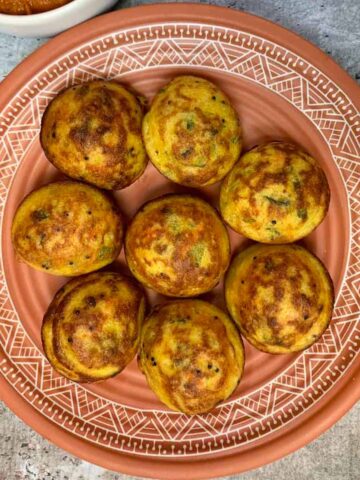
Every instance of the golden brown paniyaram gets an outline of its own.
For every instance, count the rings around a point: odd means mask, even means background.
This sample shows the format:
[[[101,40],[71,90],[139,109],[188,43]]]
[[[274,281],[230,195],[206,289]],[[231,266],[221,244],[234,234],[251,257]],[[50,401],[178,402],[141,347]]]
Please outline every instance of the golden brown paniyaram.
[[[18,259],[37,269],[54,275],[69,276],[76,276],[97,270],[111,263],[118,255],[122,246],[123,228],[121,215],[114,201],[100,190],[95,187],[78,182],[68,181],[50,183],[32,192],[25,198],[17,209],[13,220],[11,233],[13,245]]]
[[[241,339],[235,326],[227,314],[210,303],[195,299],[188,299],[157,306],[145,321],[140,340],[139,366],[145,375],[150,387],[162,402],[170,408],[190,415],[204,413],[215,407],[218,403],[227,399],[239,384],[244,369],[244,351]]]
[[[228,310],[244,336],[251,344],[260,350],[270,353],[291,353],[306,349],[319,339],[329,324],[334,304],[334,289],[330,275],[320,260],[304,248],[297,245],[266,245],[256,244],[244,250],[234,258],[227,273],[225,284],[225,293]]]
[[[265,243],[290,243],[306,236],[322,222],[328,210],[330,199],[330,192],[326,176],[317,161],[297,146],[283,142],[272,142],[254,148],[242,156],[223,182],[220,194],[220,209],[223,219],[236,231],[253,240]]]
[[[69,177],[90,183],[105,189],[122,189],[133,183],[143,172],[147,164],[147,158],[142,140],[141,129],[143,114],[143,106],[137,97],[117,82],[98,80],[70,87],[59,93],[49,104],[43,116],[40,137],[42,147],[48,160]]]
[[[155,97],[149,111],[144,118],[143,127],[143,135],[147,152],[152,162],[161,173],[174,182],[193,187],[200,187],[213,184],[220,180],[227,174],[239,157],[242,145],[242,133],[237,113],[224,93],[213,83],[203,78],[189,75],[177,77],[159,91]]]
[[[142,290],[135,281],[118,273],[106,272],[98,272],[76,278],[67,283],[57,292],[44,317],[41,333],[44,351],[50,363],[61,375],[78,382],[92,382],[106,379],[115,375],[122,371],[133,358],[138,348],[140,329],[143,321],[145,309],[145,297]]]
[[[227,230],[216,210],[209,204],[197,196],[185,194],[169,194],[152,200],[141,207],[133,219],[127,230],[125,240],[125,252],[128,265],[134,276],[146,286],[164,295],[181,297],[194,296],[210,290],[217,284],[227,268],[230,260],[230,244]]]

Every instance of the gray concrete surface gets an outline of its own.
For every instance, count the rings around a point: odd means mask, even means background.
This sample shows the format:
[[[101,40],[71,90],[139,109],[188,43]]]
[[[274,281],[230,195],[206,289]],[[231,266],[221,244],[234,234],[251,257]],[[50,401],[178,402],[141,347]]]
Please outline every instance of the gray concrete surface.
[[[247,0],[241,1],[220,0],[201,3],[218,4],[250,12],[267,18],[295,31],[321,48],[335,59],[355,79],[360,83],[360,0]],[[80,460],[66,453],[40,437],[11,413],[6,406],[0,404],[0,480],[124,480],[130,477],[115,474]],[[360,403],[340,421],[321,437],[302,449],[279,461],[252,472],[227,478],[247,480],[360,480]],[[21,39],[0,34],[0,79],[5,76],[25,57],[43,43],[45,39]],[[146,1],[126,0],[119,2],[117,9],[150,2]]]

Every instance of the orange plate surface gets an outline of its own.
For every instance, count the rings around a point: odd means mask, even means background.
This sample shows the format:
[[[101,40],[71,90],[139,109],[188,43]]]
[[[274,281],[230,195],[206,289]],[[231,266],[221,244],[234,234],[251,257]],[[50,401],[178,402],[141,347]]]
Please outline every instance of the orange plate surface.
[[[63,448],[87,460],[120,472],[166,479],[205,478],[243,471],[265,464],[306,444],[339,419],[359,398],[359,281],[360,277],[359,224],[360,139],[359,88],[330,58],[300,37],[265,20],[232,10],[200,5],[176,4],[146,6],[112,13],[81,25],[55,38],[27,59],[9,75],[0,88],[0,211],[2,226],[0,283],[0,346],[1,396],[14,412],[41,434]],[[112,78],[131,86],[150,99],[158,89],[177,74],[198,74],[216,82],[228,95],[237,109],[243,126],[246,149],[268,140],[279,139],[295,141],[318,159],[327,174],[331,190],[330,210],[324,222],[303,242],[325,263],[334,281],[336,293],[336,306],[330,327],[313,347],[298,355],[274,356],[259,352],[246,343],[246,366],[243,380],[232,397],[209,414],[192,417],[169,411],[157,401],[134,362],[117,378],[90,386],[77,385],[57,375],[42,355],[40,327],[44,311],[64,279],[37,272],[16,261],[10,240],[10,226],[17,204],[34,188],[61,177],[45,158],[39,143],[39,130],[42,113],[51,99],[64,87],[96,78]],[[130,218],[142,203],[165,192],[188,190],[170,183],[149,164],[143,176],[131,186],[117,193],[116,197],[124,213]],[[203,297],[223,306],[222,285]],[[219,185],[201,191],[216,207]],[[233,253],[249,241],[231,231]],[[126,269],[122,252],[115,268]],[[151,303],[164,299],[149,292]]]

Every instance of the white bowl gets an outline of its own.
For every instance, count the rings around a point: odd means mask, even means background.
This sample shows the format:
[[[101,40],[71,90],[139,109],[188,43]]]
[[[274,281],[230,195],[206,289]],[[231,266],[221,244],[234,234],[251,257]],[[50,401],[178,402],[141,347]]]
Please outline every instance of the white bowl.
[[[43,37],[55,35],[73,26],[99,14],[109,9],[117,3],[117,0],[74,0],[69,3],[61,7],[43,13],[27,15],[16,15],[0,14],[0,32],[25,37]]]

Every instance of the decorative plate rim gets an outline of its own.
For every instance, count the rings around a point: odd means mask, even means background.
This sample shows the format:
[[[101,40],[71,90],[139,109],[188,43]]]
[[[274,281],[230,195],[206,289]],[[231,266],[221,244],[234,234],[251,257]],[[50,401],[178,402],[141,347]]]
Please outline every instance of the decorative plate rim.
[[[258,24],[265,24],[269,30],[278,30],[278,36],[285,36],[285,40],[289,35],[294,36],[293,34],[280,27],[272,25],[271,22],[266,21],[252,16],[251,15],[233,11],[231,11],[231,15],[232,19],[228,19],[226,22],[224,19],[220,22],[221,24],[217,21],[219,17],[219,11],[221,11],[224,15],[224,11],[229,13],[229,10],[217,7],[212,7],[196,5],[191,5],[191,13],[186,11],[189,5],[184,5],[174,5],[172,6],[168,5],[164,5],[160,7],[161,10],[166,11],[167,16],[171,17],[172,16],[174,17],[183,15],[184,16],[195,18],[197,17],[197,21],[188,20],[180,21],[176,18],[172,20],[164,21],[160,24],[152,21],[146,22],[143,23],[139,22],[138,26],[132,26],[125,28],[117,28],[118,31],[111,30],[111,29],[106,22],[105,18],[109,21],[108,24],[118,25],[122,23],[124,24],[128,21],[127,16],[132,17],[136,24],[136,18],[142,18],[140,11],[142,10],[144,13],[144,18],[146,13],[149,13],[150,17],[153,13],[156,16],[154,12],[159,10],[159,6],[154,6],[138,7],[134,9],[124,10],[110,14],[105,17],[101,17],[86,23],[85,27],[82,25],[65,33],[53,40],[45,46],[40,49],[40,51],[36,52],[32,55],[16,69],[14,73],[19,73],[20,70],[24,71],[25,67],[30,65],[31,60],[34,64],[33,70],[36,74],[36,78],[40,78],[46,68],[50,69],[53,64],[60,63],[62,59],[57,56],[55,60],[51,63],[46,66],[42,69],[37,69],[35,59],[36,57],[40,60],[43,50],[44,52],[48,51],[51,46],[59,47],[62,41],[65,45],[71,43],[70,39],[74,31],[81,32],[83,36],[88,37],[88,41],[87,42],[88,48],[95,48],[93,45],[97,42],[103,42],[103,45],[106,46],[106,37],[109,36],[113,38],[120,34],[124,34],[125,31],[133,31],[135,34],[141,30],[149,29],[151,33],[151,29],[162,28],[164,29],[165,24],[167,29],[169,25],[175,26],[184,23],[191,26],[187,29],[195,27],[205,30],[206,28],[210,29],[212,28],[215,30],[225,30],[225,38],[233,27],[225,25],[225,24],[233,22],[233,23],[246,24],[245,22],[250,19],[252,23]],[[5,373],[4,367],[8,367],[3,363],[7,361],[3,359],[0,363],[0,369],[4,375],[1,379],[1,383],[4,388],[3,392],[5,401],[9,400],[10,405],[16,397],[14,388],[18,382],[16,380],[12,388],[7,382],[5,386],[4,380],[5,376],[8,377],[8,369]],[[360,364],[359,359],[359,347],[354,341],[355,350],[353,346],[350,347],[350,351],[353,352],[351,360],[347,363],[346,367],[343,371],[349,370],[348,375],[342,375],[342,383],[348,384],[347,378],[350,374],[350,371],[356,370],[356,365]],[[89,23],[94,27],[98,26],[100,28],[101,24],[107,25],[106,30],[109,32],[106,34],[100,35],[87,35],[87,31],[84,29],[89,28]],[[343,403],[343,410],[339,410],[335,416],[333,414],[332,419],[334,421],[328,422],[331,424],[343,413],[352,405],[349,404],[355,403],[359,396],[359,391],[356,396],[356,390],[350,402],[348,397],[347,400],[347,404]],[[274,45],[274,52],[278,48],[284,50],[288,50],[287,54],[294,56],[298,55],[291,51],[290,51],[281,45],[277,45],[274,41],[269,40],[265,37],[258,39],[263,42]],[[215,449],[216,454],[212,454],[217,456],[220,452],[224,452],[228,448],[236,449],[233,450],[232,459],[234,463],[234,456],[238,455],[240,459],[239,451],[236,452],[236,450],[242,447],[238,445],[234,445],[230,447],[224,447],[220,449],[222,450]],[[218,459],[219,462],[223,464],[224,469],[220,473],[221,474],[227,473],[231,473],[237,471],[241,468],[240,461],[234,469],[229,469],[225,468],[224,462],[226,462],[227,453],[222,460]],[[204,455],[210,456],[209,455],[211,451],[202,452],[201,453],[197,447],[197,451],[190,453],[188,450],[185,454],[185,450],[183,457],[190,458],[193,454],[197,457]],[[147,450],[145,455],[143,451],[137,452],[131,450],[131,454],[137,453],[138,455],[142,455],[142,461],[149,458],[153,458],[156,453],[152,453]],[[320,75],[324,75],[321,69],[317,72],[310,62],[306,70],[313,68],[316,76],[316,80],[320,80],[320,84],[324,85],[324,81]],[[173,417],[181,417],[181,414],[175,414],[159,410],[150,409],[149,411],[152,413],[157,412],[164,416]],[[205,22],[199,22],[199,17],[201,12],[201,18],[205,17],[204,16],[204,12],[213,19],[212,25],[206,25]],[[139,474],[139,468],[127,469],[126,465],[121,465],[121,470],[128,473],[132,473]],[[237,28],[235,27],[236,32],[230,32],[233,33],[238,33],[238,35],[250,36],[255,35],[246,31],[241,31],[244,29]],[[355,122],[355,114],[360,115],[354,106],[354,108],[350,115],[350,120]],[[237,402],[240,399],[236,399],[226,403],[220,408],[224,409],[229,406]],[[304,40],[301,39],[295,35],[297,39],[297,43],[303,44],[303,46],[309,48],[308,43]],[[76,51],[80,51],[84,46],[84,42],[80,44],[76,41],[72,42],[76,44]],[[324,401],[324,397],[328,397],[328,389],[325,389],[323,395],[319,397],[318,401]],[[354,88],[354,98],[355,96],[355,91],[354,87],[357,87],[356,84],[351,84],[346,86],[346,89],[352,91]],[[264,434],[260,437],[256,437],[252,440],[246,437],[247,441],[246,444],[250,443],[250,441],[258,442],[259,438],[263,438]],[[10,79],[8,79],[3,82],[2,91],[5,91],[9,83]],[[299,62],[301,65],[302,61],[307,62],[307,61],[304,57],[300,57],[295,63],[295,67]],[[285,453],[298,447],[288,449],[289,446],[284,446],[282,450],[284,454]],[[11,121],[16,118],[9,108],[8,114]],[[337,84],[331,79],[331,75],[327,76],[327,80],[333,83],[333,85],[337,87]],[[168,453],[165,455],[166,459],[172,456],[172,458],[176,457],[173,450],[173,455]],[[201,478],[201,471],[196,470],[196,478]],[[61,442],[56,441],[54,442],[60,444],[64,449],[65,440]],[[4,124],[0,121],[0,133],[2,133],[3,128]],[[184,467],[184,463],[177,463],[177,468]],[[8,107],[10,102],[6,101],[1,103],[7,107]],[[15,105],[20,105],[21,102],[18,104],[13,96],[12,100]],[[122,454],[128,456],[128,451],[123,449]],[[24,86],[23,90],[28,87],[32,80],[31,80]],[[74,49],[66,50],[65,48],[64,52],[68,53],[73,51]],[[359,340],[360,338],[359,336],[355,335],[353,340]],[[298,446],[306,443],[306,439],[305,442],[298,441]],[[310,47],[316,51],[317,55],[319,55],[319,51],[314,47]],[[297,420],[305,415],[299,415],[297,419],[294,415],[295,420]],[[329,63],[329,59],[324,55],[326,54],[320,53],[327,59],[327,63]],[[357,165],[355,159],[355,167],[360,169],[360,165]],[[269,455],[268,458],[273,459],[275,455]],[[31,392],[28,388],[22,393]],[[272,434],[275,429],[270,430],[268,434]],[[24,417],[25,414],[20,413],[19,417]],[[357,119],[356,121],[355,126],[360,124]],[[310,404],[315,405],[317,399]],[[27,94],[30,102],[31,95]],[[346,100],[350,101],[346,93]],[[121,17],[124,17],[124,21],[121,22]],[[2,257],[1,259],[1,267],[3,266]],[[342,289],[344,285],[345,277],[341,288]],[[33,423],[28,417],[27,420],[31,423]],[[120,454],[119,450],[113,453]],[[104,464],[101,458],[99,463]],[[262,459],[261,464],[265,463],[264,459]],[[9,185],[6,187],[8,188],[7,193],[10,189]],[[350,197],[347,198],[348,204],[350,200]],[[106,465],[111,467],[108,461]],[[254,465],[249,468],[253,468],[258,465]],[[192,470],[194,467],[194,463],[192,463]],[[282,428],[283,425],[281,425],[277,428]],[[88,436],[86,440],[91,440]],[[85,457],[89,460],[89,455]],[[150,472],[146,472],[147,477]],[[360,143],[360,134],[359,136],[359,145]],[[5,295],[4,302],[7,298]],[[86,441],[83,438],[82,436],[82,441]],[[344,72],[342,72],[342,76],[344,76]],[[6,285],[2,288],[6,289]],[[1,293],[5,293],[3,289]],[[354,312],[352,313],[356,314],[359,312]],[[318,432],[312,436],[316,436]],[[94,461],[93,457],[90,461]],[[340,93],[345,93],[340,90]],[[23,104],[26,105],[26,100]],[[118,18],[120,21],[116,22]],[[331,64],[335,62],[330,61]],[[12,73],[11,77],[15,75]],[[21,94],[19,91],[19,98]],[[355,131],[358,130],[356,126]],[[357,138],[355,135],[355,142]],[[86,455],[84,453],[80,456]],[[281,452],[280,455],[275,456],[282,456]],[[178,456],[177,458],[179,461],[180,459]],[[286,64],[289,65],[290,61]],[[74,430],[72,437],[75,433]],[[258,25],[259,29],[261,25]],[[68,39],[68,42],[64,41]],[[331,68],[334,65],[330,65]],[[1,223],[3,219],[3,215],[1,221]],[[349,250],[349,256],[350,254],[350,248]],[[252,395],[255,392],[251,392]],[[128,408],[134,408],[129,406]],[[307,410],[311,410],[311,407]],[[146,454],[149,457],[145,457]],[[140,473],[144,475],[144,472]],[[176,476],[174,473],[174,479]],[[338,69],[340,67],[335,67]],[[345,99],[343,97],[341,100]],[[5,117],[0,117],[0,119]],[[360,132],[360,127],[358,129]],[[342,178],[343,182],[345,180]],[[11,382],[12,377],[10,377]],[[325,426],[323,429],[327,428]],[[349,87],[352,86],[352,89]],[[12,174],[15,176],[15,173]],[[54,438],[51,439],[54,441]],[[201,463],[201,460],[198,462]],[[217,476],[219,473],[216,473]],[[127,33],[125,36],[127,37]],[[4,208],[4,204],[2,207]],[[355,231],[354,237],[356,233]],[[346,380],[344,383],[344,379]],[[250,467],[246,467],[246,469]],[[119,468],[115,468],[116,470]],[[131,17],[130,22],[131,24]]]

